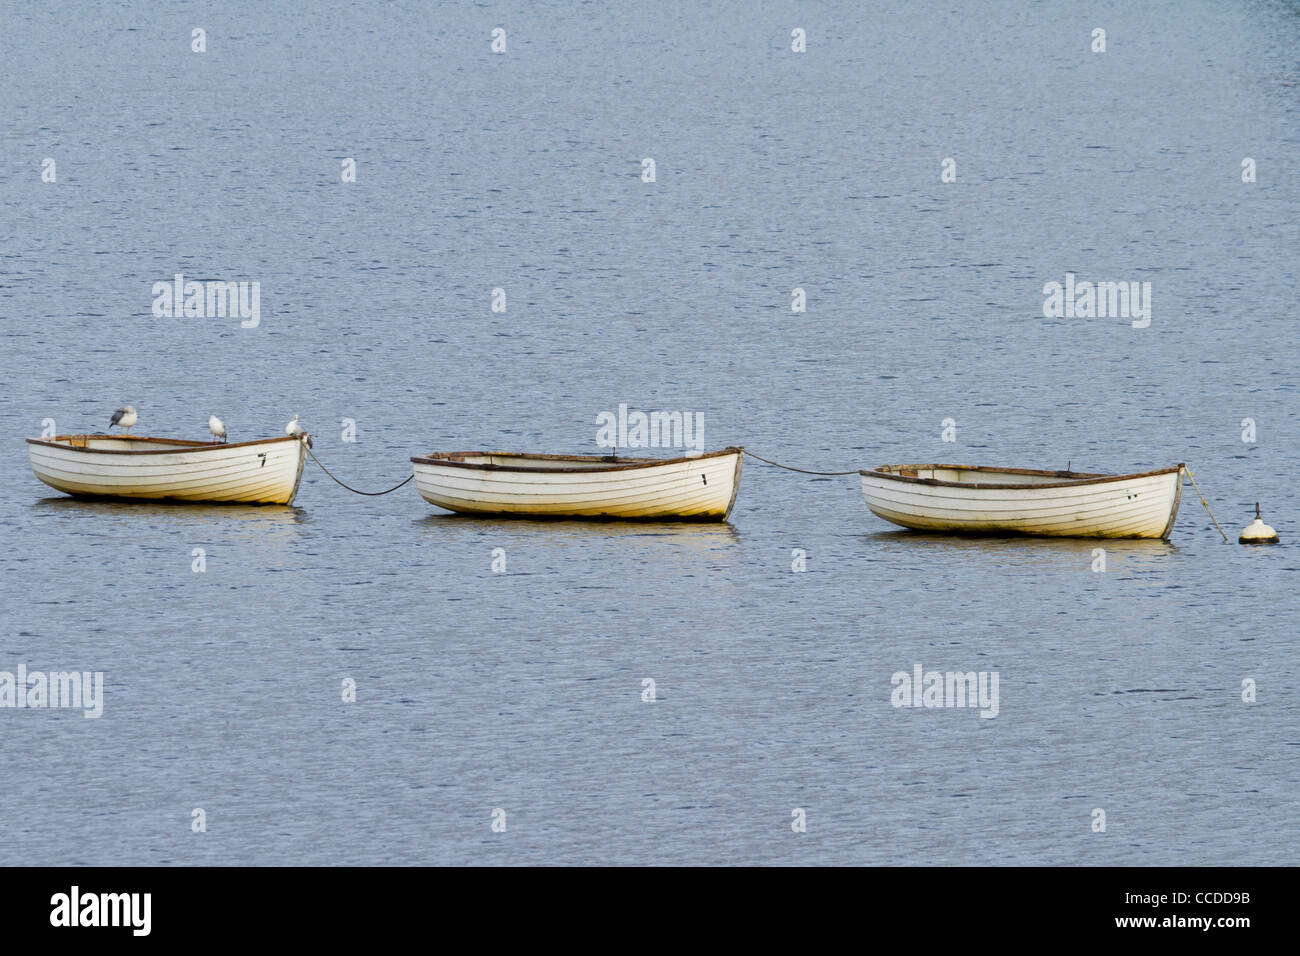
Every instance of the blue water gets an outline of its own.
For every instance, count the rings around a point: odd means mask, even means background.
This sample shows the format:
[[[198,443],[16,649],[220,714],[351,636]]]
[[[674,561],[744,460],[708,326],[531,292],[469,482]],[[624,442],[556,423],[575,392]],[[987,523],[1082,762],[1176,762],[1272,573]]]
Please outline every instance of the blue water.
[[[2,670],[103,671],[104,712],[0,709],[1,820],[11,863],[1294,864],[1300,721],[1296,646],[1297,296],[1300,6],[1285,2],[1064,5],[443,3],[170,6],[10,4],[0,15],[0,357]],[[1132,472],[1188,461],[1233,543],[1224,545],[1189,485],[1170,542],[1106,542],[1107,571],[1093,572],[1095,542],[944,538],[897,531],[867,511],[854,477],[804,477],[750,461],[728,526],[533,524],[448,517],[408,488],[378,499],[350,496],[310,464],[293,509],[74,502],[35,481],[23,444],[53,418],[60,432],[97,431],[126,402],[140,409],[139,433],[203,438],[214,411],[236,440],[273,436],[298,412],[323,462],[352,485],[376,490],[402,479],[411,454],[472,448],[594,454],[597,414],[630,407],[701,412],[708,448],[740,443],[767,457],[821,471],[925,460]],[[154,317],[152,286],[175,275],[261,282],[261,320]],[[1078,279],[1152,282],[1152,321],[1044,318],[1044,284]],[[893,708],[891,675],[924,669],[997,672],[1000,711]],[[1283,537],[1280,548],[1238,547],[1257,500]],[[807,30],[807,53],[790,51],[793,28]]]

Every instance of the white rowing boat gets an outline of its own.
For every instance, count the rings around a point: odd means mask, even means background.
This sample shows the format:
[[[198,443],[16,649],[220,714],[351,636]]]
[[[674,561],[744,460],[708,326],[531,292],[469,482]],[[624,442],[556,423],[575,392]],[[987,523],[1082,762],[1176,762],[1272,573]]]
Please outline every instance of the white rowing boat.
[[[937,464],[916,465],[888,465],[860,472],[864,498],[871,511],[881,518],[907,528],[938,532],[1023,534],[1077,537],[1129,538],[1169,538],[1180,503],[1183,464],[1156,471],[1123,475],[1092,474]]]
[[[30,463],[37,478],[59,491],[76,496],[176,500],[181,501],[291,504],[296,494],[306,457],[305,439],[290,437],[225,444],[138,436],[64,435],[48,439],[28,439]]]
[[[438,453],[412,459],[416,486],[423,499],[437,506],[458,513],[543,518],[605,518],[726,521],[735,502],[743,461],[743,449],[729,448],[693,457],[661,459],[478,452]]]

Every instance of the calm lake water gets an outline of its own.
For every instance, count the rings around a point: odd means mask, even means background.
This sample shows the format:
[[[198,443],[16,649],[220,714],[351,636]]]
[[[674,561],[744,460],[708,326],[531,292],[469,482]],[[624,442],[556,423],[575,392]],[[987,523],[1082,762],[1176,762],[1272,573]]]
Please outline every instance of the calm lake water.
[[[1,823],[11,864],[538,863],[1295,864],[1300,756],[1297,638],[1297,262],[1300,245],[1300,10],[1291,2],[1166,2],[1097,6],[853,4],[314,4],[303,10],[233,2],[205,12],[114,3],[8,7],[0,17],[0,313],[2,317],[0,669],[103,671],[103,712],[0,709]],[[24,442],[53,418],[60,432],[100,431],[123,402],[139,408],[138,433],[203,438],[214,411],[236,440],[271,436],[299,412],[325,465],[366,490],[395,484],[412,454],[473,448],[596,453],[596,415],[628,406],[702,413],[706,447],[742,444],[767,457],[821,471],[925,460],[1132,472],[1188,461],[1233,543],[1224,545],[1189,485],[1170,542],[1106,542],[1107,571],[1093,572],[1095,542],[944,538],[897,531],[866,510],[855,477],[813,478],[749,461],[729,525],[527,524],[438,514],[409,487],[384,498],[350,496],[309,463],[295,508],[88,503],[63,498],[31,476]],[[261,282],[261,320],[154,317],[153,284],[176,275]],[[915,667],[998,674],[999,712],[892,707],[892,675]],[[1121,318],[1044,318],[1044,284],[1085,280],[1152,283],[1150,327]],[[1284,542],[1271,550],[1236,545],[1257,500]]]

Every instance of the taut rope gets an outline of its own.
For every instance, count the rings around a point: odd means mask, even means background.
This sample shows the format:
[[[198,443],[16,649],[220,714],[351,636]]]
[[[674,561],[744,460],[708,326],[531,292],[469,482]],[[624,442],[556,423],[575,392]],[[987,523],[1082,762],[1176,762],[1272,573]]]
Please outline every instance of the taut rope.
[[[1197,485],[1193,474],[1190,467],[1183,465],[1202,503],[1217,529],[1219,530],[1225,541],[1230,543],[1228,538],[1214,516],[1207,501]]]

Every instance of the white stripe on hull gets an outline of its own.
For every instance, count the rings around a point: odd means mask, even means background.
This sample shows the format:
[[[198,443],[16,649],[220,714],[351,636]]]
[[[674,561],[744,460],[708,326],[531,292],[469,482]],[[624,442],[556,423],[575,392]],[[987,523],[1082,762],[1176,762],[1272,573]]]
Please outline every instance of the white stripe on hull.
[[[178,448],[177,452],[120,454],[48,444],[29,444],[29,458],[37,479],[66,494],[143,499],[161,499],[185,501],[291,504],[297,492],[305,460],[304,445],[296,441],[276,441],[264,443],[251,442],[228,447],[214,446],[193,450]]]
[[[1180,499],[1181,471],[1112,481],[1074,484],[1062,487],[1037,488],[1030,485],[1014,489],[959,487],[893,480],[865,473],[861,475],[863,496],[871,512],[898,525],[919,530],[955,532],[1005,532],[1055,536],[1164,538],[1172,527]]]
[[[726,520],[734,499],[741,463],[741,452],[635,468],[566,472],[483,470],[416,461],[414,467],[416,488],[426,501],[451,511],[484,515],[509,514],[538,517],[597,517]]]

